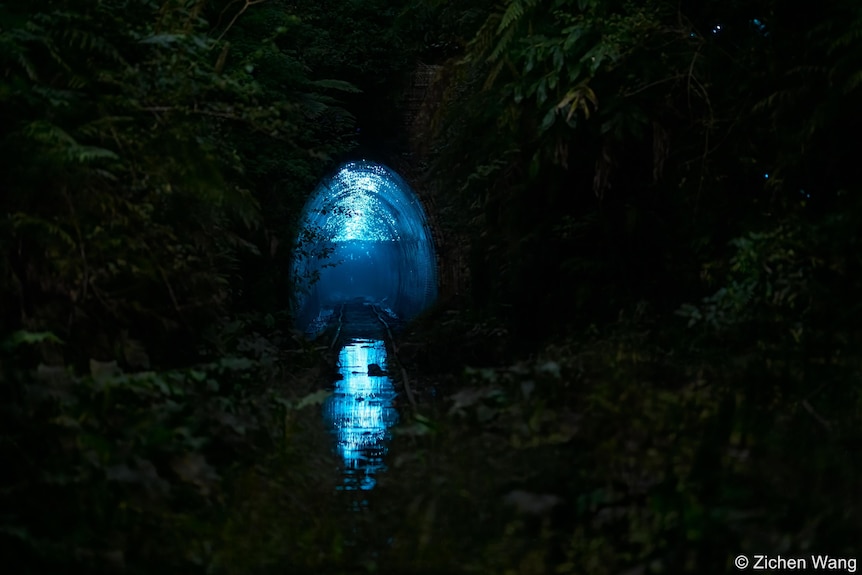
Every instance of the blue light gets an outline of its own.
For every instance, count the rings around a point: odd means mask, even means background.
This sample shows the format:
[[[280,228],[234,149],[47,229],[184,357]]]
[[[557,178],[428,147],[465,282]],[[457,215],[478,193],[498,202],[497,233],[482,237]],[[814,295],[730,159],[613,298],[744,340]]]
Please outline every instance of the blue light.
[[[389,168],[373,162],[357,161],[345,163],[319,185],[306,203],[293,253],[294,305],[299,329],[306,329],[319,317],[339,302],[360,298],[379,302],[384,300],[395,315],[409,320],[437,299],[437,275],[434,243],[422,203],[406,182]]]
[[[324,405],[324,417],[334,431],[338,449],[345,463],[345,479],[343,490],[371,490],[376,482],[375,475],[386,469],[383,460],[391,434],[390,429],[398,420],[398,414],[393,404],[396,393],[390,378],[385,375],[369,375],[369,365],[375,364],[385,373],[387,356],[384,342],[380,340],[357,339],[346,345],[339,352],[338,366],[343,378],[337,382],[335,391]]]
[[[766,25],[759,19],[755,18],[755,19],[750,20],[750,23],[756,30],[758,32],[765,37],[767,37],[769,33],[766,30]]]
[[[769,174],[768,173],[764,173],[764,179],[768,179],[769,178]]]

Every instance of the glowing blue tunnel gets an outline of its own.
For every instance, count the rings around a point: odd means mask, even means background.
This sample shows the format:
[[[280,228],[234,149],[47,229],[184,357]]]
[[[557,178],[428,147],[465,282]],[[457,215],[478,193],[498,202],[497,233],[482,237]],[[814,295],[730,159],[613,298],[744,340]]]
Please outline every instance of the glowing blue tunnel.
[[[296,287],[295,299],[298,327],[305,329],[323,322],[338,303],[356,298],[376,302],[399,318],[410,319],[432,304],[437,295],[437,274],[434,244],[421,201],[401,177],[383,165],[365,161],[347,162],[319,185],[306,204],[294,250],[293,276]]]

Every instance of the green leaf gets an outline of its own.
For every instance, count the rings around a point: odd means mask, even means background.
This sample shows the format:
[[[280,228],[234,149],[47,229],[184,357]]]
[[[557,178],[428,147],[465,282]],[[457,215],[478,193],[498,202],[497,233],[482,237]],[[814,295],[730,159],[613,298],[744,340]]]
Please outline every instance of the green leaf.
[[[0,347],[6,351],[10,351],[22,345],[30,345],[45,342],[61,344],[65,343],[51,332],[33,332],[25,330],[20,330],[5,339]]]
[[[255,366],[256,362],[244,357],[237,357],[227,356],[218,361],[217,365],[220,369],[230,371],[236,371],[247,370]]]
[[[201,371],[196,370],[192,370],[188,372],[191,379],[197,382],[201,382],[206,381],[207,377],[206,373]]]
[[[535,56],[535,50],[529,50],[526,61],[524,71],[524,75],[528,74],[534,67],[536,59]]]
[[[580,26],[573,26],[562,31],[567,35],[563,45],[563,51],[567,53],[571,51],[575,44],[584,34],[584,29]]]
[[[544,133],[553,125],[556,118],[556,109],[552,107],[548,111],[545,115],[540,125],[540,132]]]
[[[93,146],[78,146],[69,147],[66,151],[67,157],[70,161],[83,164],[102,159],[113,160],[118,160],[120,156],[109,150]]]
[[[330,79],[322,79],[309,82],[308,85],[316,88],[331,89],[349,93],[362,93],[362,90],[350,83],[345,81]]]
[[[547,99],[547,78],[543,78],[538,82],[537,89],[537,103],[541,106]]]
[[[562,70],[564,62],[564,56],[562,48],[558,46],[553,49],[553,64],[554,70],[558,72]]]
[[[184,37],[178,34],[159,34],[145,38],[139,41],[140,44],[154,44],[164,46],[173,45]]]

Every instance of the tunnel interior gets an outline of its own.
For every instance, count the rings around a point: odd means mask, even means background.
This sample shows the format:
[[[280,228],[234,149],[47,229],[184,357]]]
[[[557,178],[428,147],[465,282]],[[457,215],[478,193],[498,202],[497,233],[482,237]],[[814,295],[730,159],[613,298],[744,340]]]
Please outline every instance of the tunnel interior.
[[[322,327],[340,303],[360,298],[378,305],[395,318],[409,320],[433,303],[437,295],[437,268],[433,239],[421,201],[404,179],[383,164],[366,161],[352,161],[344,164],[321,182],[306,203],[293,253],[293,270],[297,327],[310,333]]]

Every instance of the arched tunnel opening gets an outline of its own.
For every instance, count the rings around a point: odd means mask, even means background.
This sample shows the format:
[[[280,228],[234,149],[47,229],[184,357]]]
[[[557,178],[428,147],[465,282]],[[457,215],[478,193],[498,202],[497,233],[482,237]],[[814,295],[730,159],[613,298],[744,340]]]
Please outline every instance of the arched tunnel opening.
[[[428,307],[437,298],[437,264],[433,239],[421,201],[403,178],[382,164],[366,161],[346,162],[321,182],[306,203],[293,253],[294,297],[297,327],[312,335],[322,327],[339,304],[360,298],[377,305],[395,318],[408,321]]]

